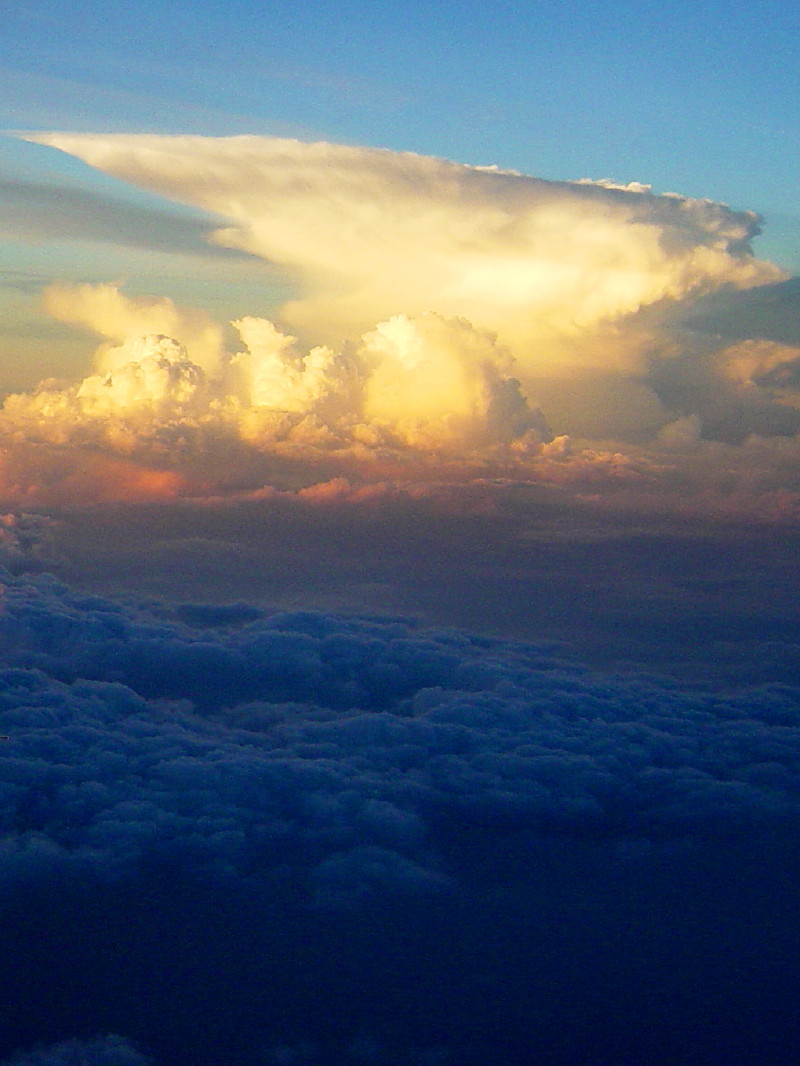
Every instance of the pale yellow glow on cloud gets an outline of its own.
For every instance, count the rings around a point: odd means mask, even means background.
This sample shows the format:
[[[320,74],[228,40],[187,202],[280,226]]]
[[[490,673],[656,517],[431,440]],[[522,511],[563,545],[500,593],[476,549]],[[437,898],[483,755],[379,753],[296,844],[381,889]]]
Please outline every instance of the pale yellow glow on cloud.
[[[63,322],[82,326],[107,339],[96,352],[95,363],[99,372],[114,371],[137,357],[130,351],[129,342],[144,334],[160,334],[177,339],[185,348],[193,362],[210,373],[217,369],[223,345],[222,329],[203,311],[179,309],[169,298],[129,297],[122,293],[119,286],[114,284],[88,285],[62,284],[50,285],[44,296],[45,308],[55,318]]]
[[[327,347],[315,347],[305,355],[297,348],[297,338],[281,333],[270,320],[247,317],[234,323],[246,347],[246,351],[238,353],[231,359],[231,370],[247,406],[268,407],[292,413],[306,413],[313,409],[328,418],[338,417],[352,410],[357,372],[352,362]]]
[[[207,414],[211,397],[205,374],[201,368],[188,360],[185,350],[174,340],[160,335],[149,335],[128,343],[131,360],[108,373],[91,375],[75,386],[64,388],[46,380],[31,394],[12,394],[6,399],[0,418],[0,428],[12,439],[44,441],[51,444],[100,443],[126,453],[133,452],[142,441],[168,441],[180,436],[182,429],[197,424],[197,420]]]
[[[515,354],[522,374],[569,363],[631,368],[624,343],[605,353],[602,364],[580,347],[581,334],[657,303],[729,285],[745,287],[781,278],[779,269],[746,253],[747,241],[756,231],[756,217],[706,201],[653,195],[643,187],[621,189],[588,183],[553,182],[406,153],[263,137],[208,138],[51,133],[31,135],[30,139],[61,149],[112,175],[231,220],[216,232],[216,240],[282,265],[302,283],[303,296],[283,308],[282,317],[312,340],[335,345],[357,338],[380,321],[399,313],[414,316],[430,311],[449,317],[465,317],[478,328],[492,330]]]
[[[365,335],[361,350],[366,366],[373,368],[367,379],[363,417],[371,423],[387,427],[405,443],[417,447],[440,447],[447,442],[465,447],[511,441],[529,430],[547,432],[542,419],[528,407],[510,373],[513,363],[508,352],[498,347],[492,335],[475,330],[465,319],[446,319],[430,313],[414,319],[399,314]]]
[[[111,353],[112,368],[89,376],[70,388],[45,380],[34,393],[9,395],[0,414],[0,430],[15,440],[39,440],[54,444],[99,444],[127,454],[155,446],[172,451],[207,447],[214,440],[242,441],[262,452],[281,445],[327,449],[412,447],[424,451],[469,451],[507,444],[525,436],[533,447],[549,434],[542,416],[528,405],[511,373],[512,359],[488,334],[475,330],[468,322],[427,314],[415,320],[401,315],[379,325],[345,353],[318,346],[304,354],[295,338],[284,334],[267,320],[250,317],[235,322],[246,350],[220,359],[215,374],[207,374],[176,339],[156,333],[129,339]],[[81,287],[84,322],[92,305],[90,286]],[[106,306],[109,286],[98,286],[99,303]]]
[[[592,497],[598,484],[640,500],[663,484],[679,499],[681,470],[696,471],[698,484],[721,454],[728,464],[786,462],[786,450],[752,449],[751,439],[795,431],[786,420],[800,404],[800,350],[765,342],[691,344],[669,325],[678,308],[703,293],[776,281],[783,273],[750,253],[758,218],[708,201],[653,195],[646,186],[553,182],[403,153],[274,139],[37,134],[30,138],[61,149],[116,177],[213,212],[221,219],[215,240],[269,259],[297,282],[300,293],[272,322],[252,314],[232,323],[241,341],[203,311],[180,308],[167,298],[127,296],[118,285],[53,285],[44,296],[52,316],[95,332],[102,341],[87,377],[69,387],[47,380],[34,392],[9,396],[0,413],[0,429],[30,486],[15,489],[6,474],[7,497],[34,497],[39,458],[47,455],[43,476],[60,477],[53,450],[89,449],[120,461],[121,492],[155,499],[230,483],[256,495],[298,491],[318,503],[365,498],[365,482],[441,478],[535,479]],[[97,473],[79,488],[84,497],[102,493],[108,468],[95,458]],[[63,483],[78,485],[80,465],[64,461]],[[266,472],[291,467],[295,473],[279,489]],[[714,419],[723,427],[716,442],[702,439]],[[208,483],[184,474],[208,468]],[[721,452],[718,443],[748,446]]]

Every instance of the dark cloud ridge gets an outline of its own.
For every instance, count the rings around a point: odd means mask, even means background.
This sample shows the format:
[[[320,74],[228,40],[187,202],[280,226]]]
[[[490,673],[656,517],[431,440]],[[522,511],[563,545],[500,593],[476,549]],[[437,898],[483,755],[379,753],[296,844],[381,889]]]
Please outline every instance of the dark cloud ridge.
[[[7,1061],[6,1066],[150,1066],[152,1060],[138,1051],[125,1038],[115,1035],[85,1040],[73,1039],[18,1055]]]
[[[788,345],[800,346],[800,277],[793,277],[786,280],[741,291],[725,291],[697,300],[683,320],[686,326],[697,331],[731,339],[761,338]]]

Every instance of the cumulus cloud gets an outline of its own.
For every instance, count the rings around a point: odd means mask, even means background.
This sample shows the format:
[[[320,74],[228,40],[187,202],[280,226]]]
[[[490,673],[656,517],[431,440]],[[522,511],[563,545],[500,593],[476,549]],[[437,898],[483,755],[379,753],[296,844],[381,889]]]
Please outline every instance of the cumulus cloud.
[[[452,439],[484,446],[519,439],[529,430],[547,432],[543,419],[529,407],[517,381],[509,375],[513,365],[509,353],[498,346],[493,335],[477,330],[465,319],[449,319],[428,313],[413,321],[404,315],[395,316],[364,336],[363,352],[367,366],[374,368],[368,377],[364,407],[366,421],[389,426],[409,444],[425,446]]]
[[[529,405],[513,375],[513,358],[489,333],[475,329],[469,322],[428,313],[414,320],[402,314],[380,324],[357,344],[337,351],[323,345],[304,351],[295,339],[264,318],[247,317],[234,322],[245,351],[222,355],[219,329],[202,314],[180,311],[168,300],[130,300],[115,286],[56,286],[47,291],[47,305],[61,318],[82,323],[123,343],[101,346],[96,356],[98,371],[72,387],[45,380],[33,394],[13,394],[6,399],[0,419],[7,438],[56,444],[98,444],[126,454],[151,446],[179,449],[187,443],[210,447],[221,438],[265,451],[281,445],[325,450],[401,446],[425,451],[474,451],[526,438],[532,441],[550,435],[544,418]],[[186,343],[164,332],[127,336],[133,322],[170,330]]]
[[[0,413],[0,498],[8,508],[71,507],[101,502],[233,497],[323,505],[350,502],[366,506],[394,496],[436,497],[443,508],[469,512],[503,509],[516,484],[556,486],[580,502],[626,510],[745,517],[762,521],[791,521],[800,510],[796,457],[800,444],[800,414],[794,380],[797,351],[769,342],[748,342],[703,354],[686,373],[681,358],[666,359],[658,368],[659,388],[669,401],[673,417],[650,415],[655,438],[642,444],[574,441],[564,434],[554,437],[542,412],[525,399],[509,351],[464,320],[430,314],[393,317],[365,335],[358,346],[306,348],[266,319],[246,318],[236,322],[244,350],[220,357],[215,374],[206,372],[176,339],[159,333],[132,338],[114,351],[128,360],[71,386],[47,379],[34,392],[8,395]],[[597,384],[594,393],[613,418],[639,386],[619,396]],[[650,403],[642,386],[640,413]]]
[[[122,293],[118,284],[90,285],[54,284],[45,291],[45,309],[58,320],[87,328],[106,339],[95,354],[96,369],[101,372],[111,372],[136,359],[140,353],[131,344],[136,345],[141,335],[158,334],[180,338],[192,361],[210,373],[216,369],[222,350],[222,330],[207,314],[199,311],[180,309],[168,298],[129,297]]]

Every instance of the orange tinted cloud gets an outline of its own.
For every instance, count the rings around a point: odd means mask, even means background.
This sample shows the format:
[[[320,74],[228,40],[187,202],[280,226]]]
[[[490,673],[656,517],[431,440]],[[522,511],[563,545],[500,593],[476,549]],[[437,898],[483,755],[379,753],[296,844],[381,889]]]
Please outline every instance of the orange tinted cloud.
[[[115,457],[74,449],[69,450],[33,445],[16,445],[0,449],[0,500],[2,506],[18,508],[70,508],[98,503],[169,500],[187,491],[187,479],[173,471],[157,469]]]

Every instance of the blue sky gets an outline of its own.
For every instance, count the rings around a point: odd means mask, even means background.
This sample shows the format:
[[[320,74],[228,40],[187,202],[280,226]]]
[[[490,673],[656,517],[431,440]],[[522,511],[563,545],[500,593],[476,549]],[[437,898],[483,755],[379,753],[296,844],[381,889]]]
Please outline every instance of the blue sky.
[[[606,178],[651,183],[655,189],[711,198],[766,214],[769,225],[757,251],[793,269],[798,269],[798,206],[795,193],[798,162],[798,13],[787,3],[655,4],[516,2],[454,4],[198,3],[165,6],[128,0],[120,5],[35,3],[8,7],[0,51],[0,122],[6,128],[209,133],[266,132],[415,151],[471,163],[492,163],[548,178]],[[6,159],[35,157],[5,144]]]

